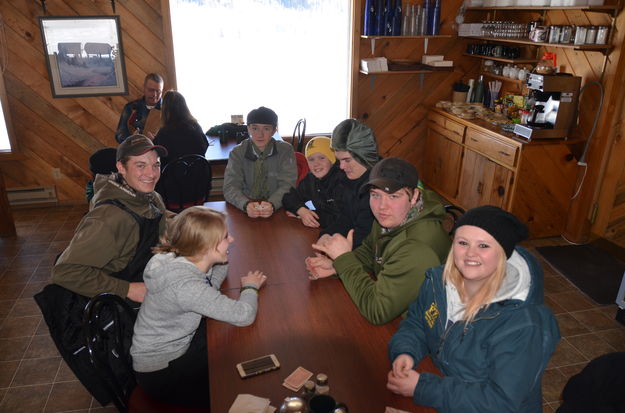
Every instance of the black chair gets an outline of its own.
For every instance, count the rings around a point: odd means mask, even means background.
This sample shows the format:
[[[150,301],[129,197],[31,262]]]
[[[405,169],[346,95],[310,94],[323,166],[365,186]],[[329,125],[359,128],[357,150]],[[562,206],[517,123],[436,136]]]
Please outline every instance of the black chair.
[[[306,128],[306,119],[302,117],[296,124],[293,134],[292,143],[295,151],[298,152],[303,153],[305,136]]]
[[[446,217],[443,223],[443,228],[451,235],[454,228],[455,224],[459,217],[464,214],[465,210],[461,208],[454,205],[449,204],[444,206],[446,213]]]
[[[209,413],[207,409],[171,405],[154,399],[147,394],[137,385],[134,375],[130,353],[130,348],[136,313],[127,302],[118,296],[108,293],[101,293],[90,300],[85,308],[83,323],[90,361],[98,373],[98,379],[104,388],[110,393],[111,399],[121,413]]]
[[[174,212],[179,212],[193,205],[201,205],[207,201],[212,187],[212,172],[210,164],[203,156],[195,154],[182,156],[167,164],[163,170],[156,190],[160,193],[163,198],[167,209]]]

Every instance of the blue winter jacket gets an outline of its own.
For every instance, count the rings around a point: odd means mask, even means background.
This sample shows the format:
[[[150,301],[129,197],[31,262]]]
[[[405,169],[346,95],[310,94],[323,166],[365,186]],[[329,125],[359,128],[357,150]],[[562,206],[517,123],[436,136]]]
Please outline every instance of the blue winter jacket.
[[[418,298],[412,303],[407,316],[389,343],[389,354],[391,362],[401,354],[408,354],[414,359],[416,366],[423,357],[429,354],[442,373],[443,377],[428,373],[421,374],[412,399],[416,404],[433,407],[440,413],[538,413],[542,412],[541,378],[544,370],[560,338],[558,325],[550,310],[543,303],[543,274],[540,265],[532,255],[521,247],[515,249],[528,264],[531,280],[526,300],[508,299],[494,303],[479,312],[470,324],[461,321],[445,326],[447,318],[447,298],[442,278],[443,266],[428,270]]]

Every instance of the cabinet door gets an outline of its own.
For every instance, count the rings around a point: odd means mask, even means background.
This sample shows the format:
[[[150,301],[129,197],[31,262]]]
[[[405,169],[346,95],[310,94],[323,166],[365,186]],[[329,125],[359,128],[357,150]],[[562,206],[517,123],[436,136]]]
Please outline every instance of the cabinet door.
[[[494,162],[480,154],[467,148],[465,151],[461,177],[458,192],[458,202],[463,208],[467,209],[486,204],[493,205],[506,209],[512,184],[513,175],[512,171]]]
[[[452,201],[455,200],[457,192],[460,173],[460,168],[462,153],[462,146],[429,128],[426,140],[426,158],[424,164],[424,171],[421,172],[425,182],[444,197]]]

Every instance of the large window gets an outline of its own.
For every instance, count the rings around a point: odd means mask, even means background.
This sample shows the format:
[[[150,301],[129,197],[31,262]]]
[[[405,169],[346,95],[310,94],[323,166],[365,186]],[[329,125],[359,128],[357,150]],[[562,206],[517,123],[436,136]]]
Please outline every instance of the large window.
[[[171,16],[178,89],[186,98],[192,112],[205,130],[214,125],[229,122],[231,115],[241,114],[245,117],[250,110],[262,105],[274,109],[279,117],[279,130],[284,137],[292,134],[297,119],[307,118],[307,134],[331,132],[335,125],[348,116],[350,39],[350,1],[342,0],[170,0]]]
[[[12,152],[12,138],[9,134],[11,130],[9,120],[8,102],[6,98],[3,75],[7,64],[8,53],[6,40],[4,23],[0,15],[0,157]]]

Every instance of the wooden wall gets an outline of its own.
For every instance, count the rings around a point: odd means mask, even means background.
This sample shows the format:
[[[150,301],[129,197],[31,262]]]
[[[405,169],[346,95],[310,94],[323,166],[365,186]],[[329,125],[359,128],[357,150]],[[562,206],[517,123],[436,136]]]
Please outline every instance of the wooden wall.
[[[52,98],[38,18],[43,14],[40,1],[31,0],[1,0],[0,13],[4,22],[8,49],[8,62],[4,77],[11,118],[21,154],[16,160],[0,160],[0,167],[5,178],[7,188],[48,186],[55,185],[59,202],[84,202],[85,185],[90,176],[88,169],[88,156],[96,150],[106,146],[117,146],[113,135],[124,103],[141,96],[144,76],[152,71],[164,75],[166,88],[175,86],[167,2],[159,0],[116,0],[116,14],[120,16],[129,94],[124,96],[69,98]],[[113,15],[110,0],[46,0],[47,16]],[[60,168],[60,178],[54,179],[53,168]]]

